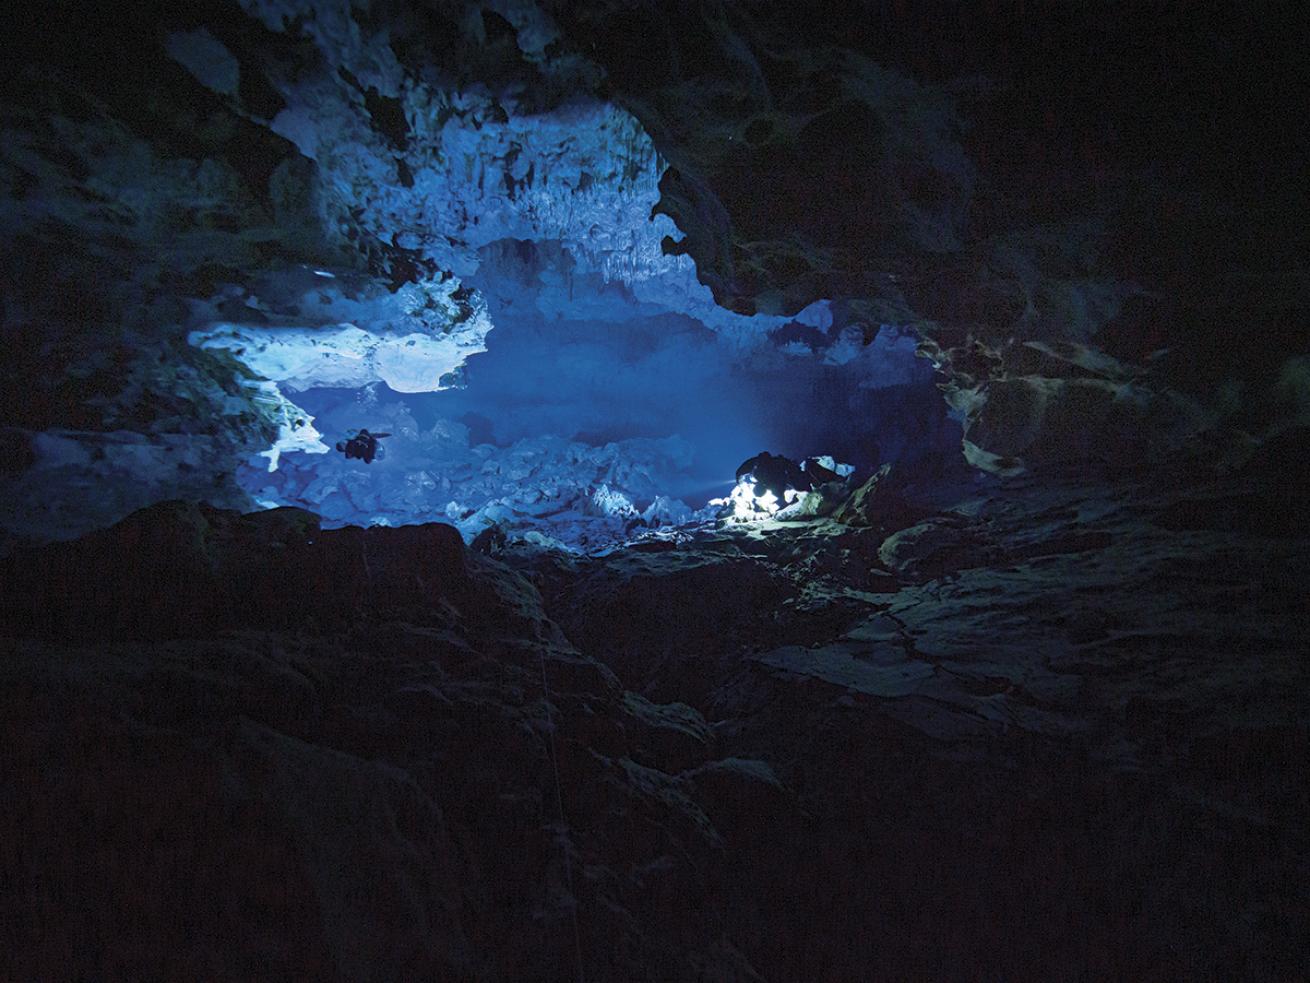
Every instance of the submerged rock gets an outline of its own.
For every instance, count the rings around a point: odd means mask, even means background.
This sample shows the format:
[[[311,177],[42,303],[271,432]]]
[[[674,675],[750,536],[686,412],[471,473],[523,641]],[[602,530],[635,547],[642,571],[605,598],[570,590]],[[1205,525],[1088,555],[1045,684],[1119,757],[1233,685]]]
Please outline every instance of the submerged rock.
[[[1304,657],[1283,625],[1307,570],[1305,546],[1232,531],[1175,533],[1146,521],[1183,493],[1120,485],[1099,492],[1027,484],[891,533],[826,521],[704,531],[660,550],[624,549],[591,558],[511,545],[492,558],[466,549],[452,526],[323,530],[313,514],[286,508],[248,515],[170,502],[79,541],[13,554],[0,564],[0,761],[3,922],[13,928],[3,967],[29,978],[100,975],[108,963],[133,976],[304,974],[330,979],[457,978],[646,979],[856,978],[873,966],[919,976],[926,939],[949,976],[968,976],[982,961],[1008,978],[1043,978],[1071,964],[1137,977],[1175,957],[1178,930],[1202,939],[1188,960],[1201,976],[1220,964],[1252,966],[1251,978],[1286,978],[1298,962],[1294,889],[1276,887],[1308,829],[1296,776],[1307,746]],[[1257,946],[1229,914],[1262,906],[1272,934]],[[1142,828],[1169,865],[1142,867]],[[1041,927],[1056,908],[1079,926],[1077,934]],[[1126,917],[1123,898],[1150,901]],[[854,934],[831,935],[834,916]]]

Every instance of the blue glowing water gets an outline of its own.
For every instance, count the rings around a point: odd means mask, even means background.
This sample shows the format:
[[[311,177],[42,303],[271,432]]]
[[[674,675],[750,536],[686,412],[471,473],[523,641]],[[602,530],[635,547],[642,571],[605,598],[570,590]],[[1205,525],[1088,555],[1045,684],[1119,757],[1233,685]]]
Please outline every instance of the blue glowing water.
[[[683,235],[666,215],[653,215],[664,165],[637,120],[618,107],[591,100],[520,112],[511,99],[445,89],[404,77],[383,39],[350,33],[350,21],[317,12],[307,32],[345,32],[333,42],[359,81],[400,102],[409,132],[403,148],[389,143],[370,124],[357,92],[333,73],[289,87],[273,127],[315,162],[315,200],[342,255],[367,241],[412,257],[414,274],[399,286],[364,270],[325,262],[268,275],[196,314],[192,343],[229,352],[262,378],[260,399],[276,401],[283,425],[277,446],[251,458],[237,479],[261,504],[310,507],[332,524],[454,521],[470,538],[492,521],[538,529],[572,546],[612,538],[643,512],[647,521],[677,521],[731,488],[737,463],[765,448],[797,457],[826,452],[868,466],[939,442],[946,414],[912,338],[886,326],[847,323],[822,301],[793,317],[739,315],[717,306],[688,257],[665,255],[662,242]],[[210,37],[173,38],[174,55],[210,87],[230,86],[232,68]],[[350,430],[385,432],[384,455],[369,465],[331,450]],[[297,13],[293,0],[246,0],[250,11],[273,22]]]

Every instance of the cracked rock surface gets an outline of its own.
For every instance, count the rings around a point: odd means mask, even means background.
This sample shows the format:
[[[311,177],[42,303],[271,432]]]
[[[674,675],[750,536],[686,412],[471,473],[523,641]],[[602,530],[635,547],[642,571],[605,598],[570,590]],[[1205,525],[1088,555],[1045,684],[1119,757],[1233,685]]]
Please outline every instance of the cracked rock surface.
[[[5,560],[2,689],[6,973],[19,977],[312,975],[324,979],[566,979],[640,980],[1229,978],[1290,979],[1310,968],[1303,940],[1310,684],[1301,638],[1289,632],[1308,570],[1304,537],[1206,523],[1217,488],[1011,483],[1005,493],[926,503],[888,530],[824,519],[741,527],[584,558],[518,543],[483,557],[447,526],[321,530],[315,517],[289,508],[248,515],[177,504],[152,507],[103,532]],[[1226,486],[1273,506],[1283,492],[1256,464]]]

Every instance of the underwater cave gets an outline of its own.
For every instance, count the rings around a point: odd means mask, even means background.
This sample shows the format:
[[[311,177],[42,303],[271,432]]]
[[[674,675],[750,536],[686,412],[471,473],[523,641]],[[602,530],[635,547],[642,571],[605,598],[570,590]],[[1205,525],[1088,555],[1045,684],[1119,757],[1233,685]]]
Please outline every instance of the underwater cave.
[[[1085,4],[556,0],[217,0],[56,3],[7,12],[0,114],[0,979],[794,981],[1310,979],[1310,505],[1310,208],[1306,9],[1270,3],[1229,10],[1109,1]]]

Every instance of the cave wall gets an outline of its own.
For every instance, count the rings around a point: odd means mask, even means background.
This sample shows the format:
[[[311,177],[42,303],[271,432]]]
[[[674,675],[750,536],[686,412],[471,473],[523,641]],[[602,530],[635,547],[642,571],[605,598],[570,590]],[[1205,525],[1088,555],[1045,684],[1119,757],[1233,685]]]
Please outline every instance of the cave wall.
[[[1140,469],[1189,436],[1217,428],[1262,439],[1304,416],[1300,381],[1307,345],[1306,128],[1297,108],[1308,94],[1290,38],[1306,36],[1306,11],[1265,3],[1229,12],[1114,3],[1042,9],[992,4],[872,3],[806,5],[677,4],[674,17],[660,4],[551,5],[566,34],[590,31],[617,98],[636,114],[670,162],[660,205],[687,234],[681,244],[721,303],[739,310],[792,310],[816,296],[852,298],[871,319],[913,325],[946,375],[947,395],[966,415],[966,448],[973,463],[998,472],[1093,463]],[[1056,359],[1034,357],[1032,342],[1060,348]]]
[[[653,316],[685,316],[745,350],[835,318],[836,329],[810,352],[822,361],[835,345],[874,344],[885,324],[916,335],[964,432],[964,459],[996,474],[1074,465],[1138,470],[1181,455],[1202,465],[1231,458],[1307,416],[1307,290],[1303,127],[1291,109],[1306,95],[1283,37],[1299,36],[1304,12],[1278,9],[1192,16],[1121,5],[1035,13],[874,3],[807,8],[709,3],[377,3],[217,1],[198,4],[66,5],[15,14],[15,50],[4,66],[2,154],[3,480],[7,538],[69,537],[164,496],[251,507],[237,473],[325,447],[294,393],[347,381],[411,392],[451,388],[493,329],[486,261],[503,242],[554,243],[568,256],[569,281],[615,284]],[[534,302],[558,315],[575,296],[559,279]]]

